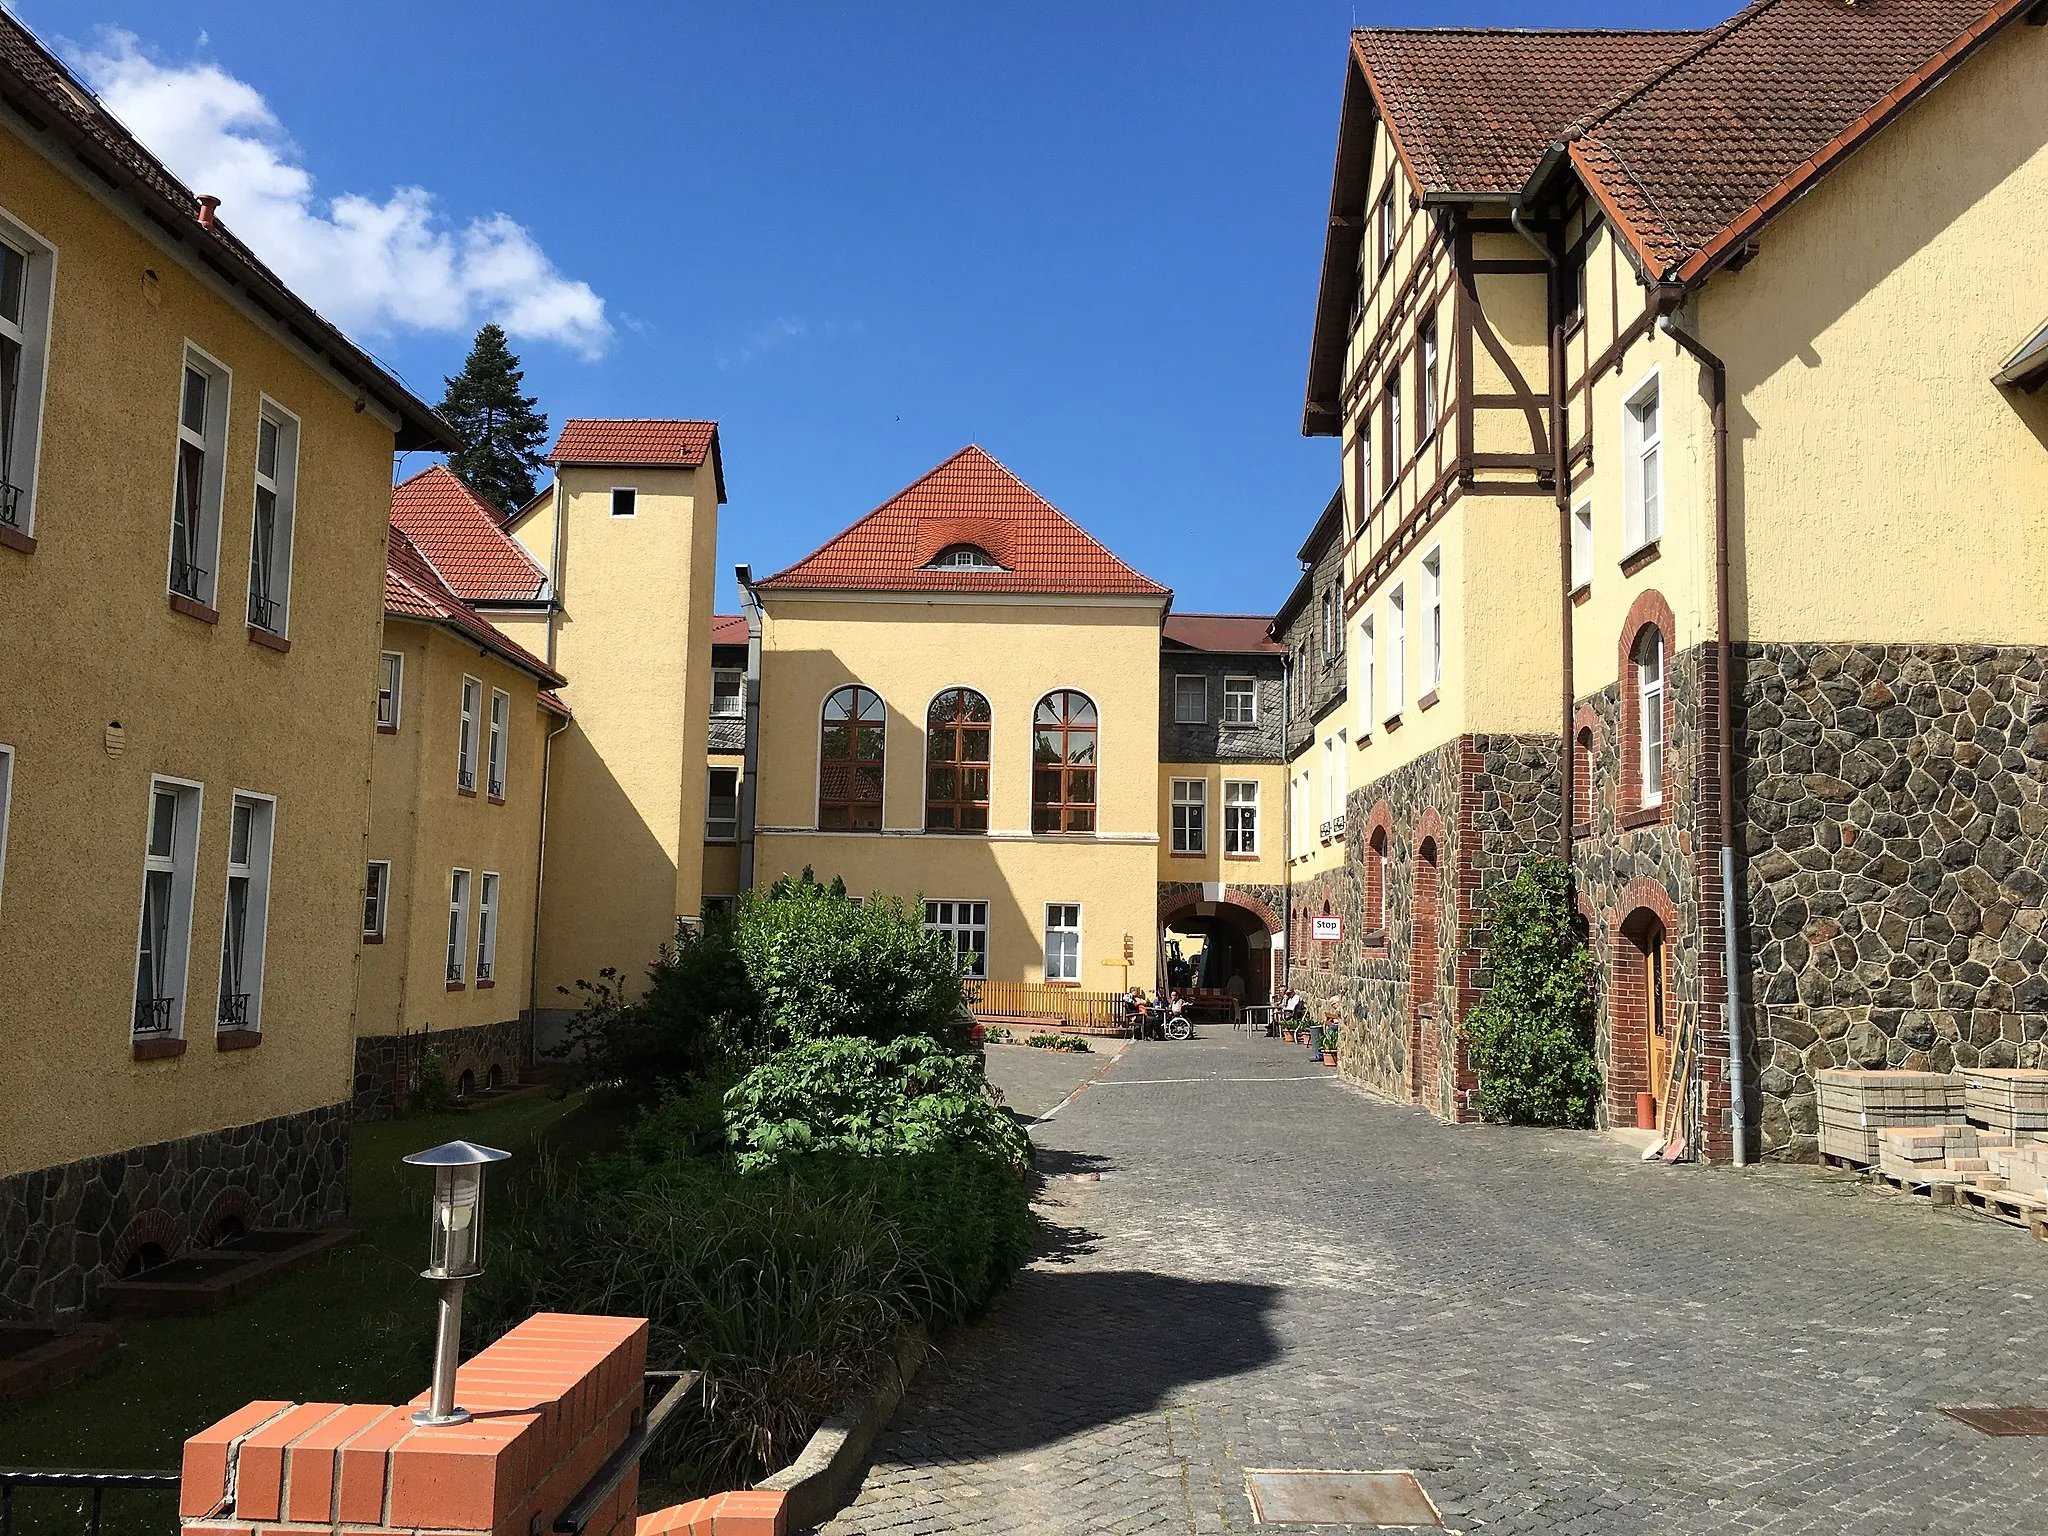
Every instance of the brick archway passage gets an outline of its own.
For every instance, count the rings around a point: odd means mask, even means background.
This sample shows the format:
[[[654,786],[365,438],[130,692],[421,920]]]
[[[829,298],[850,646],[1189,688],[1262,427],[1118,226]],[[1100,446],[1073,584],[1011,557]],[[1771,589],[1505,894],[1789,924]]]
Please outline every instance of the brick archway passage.
[[[1677,940],[1678,924],[1676,909],[1667,892],[1653,881],[1637,877],[1623,890],[1609,937],[1610,968],[1605,1005],[1608,1025],[1609,1059],[1605,1064],[1608,1112],[1613,1125],[1634,1125],[1636,1094],[1646,1091],[1662,1099],[1666,1085],[1651,1081],[1649,1056],[1648,959],[1644,941],[1653,928],[1667,946]]]
[[[1443,838],[1432,814],[1418,829],[1413,884],[1410,955],[1408,1089],[1412,1102],[1425,1102],[1438,1073],[1438,984]]]

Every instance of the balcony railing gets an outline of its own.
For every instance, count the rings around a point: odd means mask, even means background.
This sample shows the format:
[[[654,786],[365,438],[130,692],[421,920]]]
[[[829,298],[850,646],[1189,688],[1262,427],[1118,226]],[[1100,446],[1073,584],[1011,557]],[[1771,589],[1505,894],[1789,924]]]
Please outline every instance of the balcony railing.
[[[1344,814],[1339,814],[1333,820],[1332,824],[1334,837],[1343,839],[1346,829],[1346,818]]]
[[[202,587],[208,572],[186,560],[173,556],[170,580],[172,590],[195,601],[203,601]]]
[[[171,997],[137,998],[134,1007],[133,1032],[136,1037],[154,1037],[170,1035],[173,1028],[173,1011],[175,999]]]
[[[256,590],[252,590],[249,595],[248,606],[248,625],[275,634],[280,633],[281,604]]]
[[[19,528],[21,500],[25,493],[24,488],[0,479],[0,524],[12,528]]]
[[[1327,844],[1333,840],[1333,822],[1325,819],[1320,826],[1321,841]]]
[[[493,961],[479,959],[475,968],[475,979],[480,983],[492,981],[493,977]]]
[[[505,781],[502,776],[494,776],[489,780],[488,789],[490,796],[501,799],[504,797]]]
[[[468,767],[458,767],[458,785],[460,789],[473,792],[476,786],[476,774],[474,768]]]
[[[461,962],[452,962],[447,967],[447,981],[452,984],[464,981],[464,969]]]
[[[249,1025],[249,1013],[250,993],[225,993],[220,998],[218,1014],[218,1027],[224,1029],[246,1029]]]

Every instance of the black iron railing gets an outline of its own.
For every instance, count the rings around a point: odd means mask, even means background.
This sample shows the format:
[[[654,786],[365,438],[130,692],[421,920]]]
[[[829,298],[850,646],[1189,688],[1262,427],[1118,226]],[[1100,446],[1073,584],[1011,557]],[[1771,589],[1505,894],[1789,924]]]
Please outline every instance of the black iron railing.
[[[461,983],[464,978],[463,965],[459,962],[452,962],[447,967],[447,981],[451,983]]]
[[[495,776],[489,780],[489,793],[492,797],[502,799],[504,795],[505,783],[503,777]]]
[[[225,993],[220,998],[218,1021],[220,1028],[246,1028],[248,1024],[250,993]]]
[[[20,505],[25,492],[23,488],[0,479],[0,525],[19,529]]]
[[[14,1536],[14,1495],[17,1488],[75,1489],[90,1493],[77,1512],[83,1517],[90,1536],[99,1536],[105,1493],[177,1492],[181,1475],[174,1471],[154,1471],[0,1468],[0,1536]]]
[[[248,624],[274,634],[279,632],[281,604],[258,591],[252,590],[249,595],[248,606]]]
[[[134,1010],[133,1033],[138,1036],[157,1036],[170,1034],[173,1027],[172,1013],[175,999],[170,997],[137,998]]]
[[[474,791],[476,784],[476,778],[475,769],[468,767],[458,767],[458,784],[462,790]]]
[[[493,962],[486,960],[479,960],[476,965],[475,974],[477,982],[487,982],[493,980]]]
[[[607,1502],[659,1432],[703,1380],[700,1371],[648,1371],[645,1378],[650,1382],[666,1382],[666,1388],[655,1405],[636,1421],[626,1439],[553,1521],[552,1530],[560,1536],[579,1536]]]
[[[201,589],[208,572],[185,559],[174,556],[172,561],[170,581],[172,589],[178,593],[196,601],[203,601]]]

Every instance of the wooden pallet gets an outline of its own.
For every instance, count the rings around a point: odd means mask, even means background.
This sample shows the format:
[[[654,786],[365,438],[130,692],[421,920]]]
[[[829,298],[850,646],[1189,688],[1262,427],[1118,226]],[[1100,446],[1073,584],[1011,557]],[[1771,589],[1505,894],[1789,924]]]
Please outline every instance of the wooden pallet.
[[[1867,1171],[1873,1181],[1896,1192],[1928,1200],[1937,1205],[1947,1205],[1954,1201],[1955,1193],[1962,1176],[1938,1173],[1926,1178],[1897,1174],[1877,1167]]]
[[[1962,1206],[2006,1223],[2031,1229],[2033,1217],[2048,1211],[2048,1203],[2040,1198],[2009,1189],[1990,1190],[1967,1184],[1956,1186],[1956,1199]]]
[[[1831,1153],[1821,1153],[1822,1164],[1831,1169],[1861,1173],[1871,1166],[1866,1162]]]

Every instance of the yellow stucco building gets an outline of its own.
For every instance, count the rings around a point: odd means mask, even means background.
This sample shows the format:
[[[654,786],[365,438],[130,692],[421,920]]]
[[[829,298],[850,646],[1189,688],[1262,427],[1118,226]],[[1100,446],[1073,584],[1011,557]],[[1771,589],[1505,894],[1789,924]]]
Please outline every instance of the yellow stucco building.
[[[386,524],[393,450],[450,446],[439,419],[255,261],[217,210],[171,177],[11,16],[1,15],[0,92],[37,115],[0,114],[0,613],[6,614],[10,673],[0,712],[0,985],[22,1005],[0,1045],[0,1318],[45,1317],[87,1308],[105,1278],[245,1226],[317,1223],[346,1208],[356,974]]]

